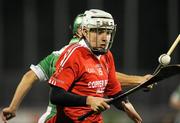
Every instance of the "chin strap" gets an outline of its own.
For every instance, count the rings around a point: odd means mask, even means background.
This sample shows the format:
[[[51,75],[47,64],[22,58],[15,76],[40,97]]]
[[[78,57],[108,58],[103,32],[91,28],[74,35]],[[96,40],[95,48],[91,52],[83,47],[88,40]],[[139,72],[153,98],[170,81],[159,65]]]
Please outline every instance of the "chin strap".
[[[104,50],[94,50],[92,46],[90,44],[86,39],[84,39],[86,44],[87,44],[87,45],[91,50],[93,54],[98,55],[96,56],[102,55],[106,53],[107,53],[108,50],[102,49]]]

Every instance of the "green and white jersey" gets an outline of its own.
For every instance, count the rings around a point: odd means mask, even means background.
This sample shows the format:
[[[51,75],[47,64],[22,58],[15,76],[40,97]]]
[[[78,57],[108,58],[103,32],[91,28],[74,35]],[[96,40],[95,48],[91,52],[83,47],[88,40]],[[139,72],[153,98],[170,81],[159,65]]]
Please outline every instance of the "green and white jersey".
[[[55,71],[55,64],[58,58],[61,53],[65,48],[63,48],[59,51],[55,51],[53,52],[38,63],[38,65],[32,65],[30,66],[31,70],[33,70],[39,79],[40,81],[44,81],[48,80]],[[45,123],[45,121],[49,119],[55,115],[56,115],[56,105],[51,104],[50,100],[46,111],[41,117],[38,122],[39,123]]]
[[[44,81],[48,80],[55,71],[55,66],[54,66],[59,56],[63,50],[65,48],[63,48],[59,51],[54,51],[49,55],[39,62],[38,65],[32,65],[30,66],[31,70],[33,70],[38,77],[40,81]]]
[[[49,79],[55,71],[55,65],[57,60],[59,56],[64,50],[67,46],[63,47],[62,49],[58,51],[54,51],[49,55],[42,60],[36,65],[33,65],[33,63],[30,67],[31,70],[36,74],[40,81],[45,81],[49,80]],[[55,115],[56,113],[56,105],[51,104],[51,103],[49,100],[49,104],[46,111],[41,117],[38,122],[39,123],[45,123],[45,121],[49,119]],[[75,43],[79,42],[79,39],[77,38],[73,38],[70,42],[69,44]]]
[[[76,43],[79,42],[80,39],[78,37],[74,36],[69,43],[70,44]]]

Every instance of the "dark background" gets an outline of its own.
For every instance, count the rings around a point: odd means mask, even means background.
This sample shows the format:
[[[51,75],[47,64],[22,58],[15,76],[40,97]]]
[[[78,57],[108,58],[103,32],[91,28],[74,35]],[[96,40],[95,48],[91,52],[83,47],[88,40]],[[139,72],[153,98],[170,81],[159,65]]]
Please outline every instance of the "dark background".
[[[117,70],[124,73],[142,75],[152,72],[158,64],[157,58],[163,53],[166,53],[180,32],[180,0],[0,0],[0,108],[7,106],[10,102],[17,86],[23,75],[29,68],[30,64],[37,64],[42,59],[53,51],[58,50],[67,44],[72,35],[71,26],[76,15],[85,11],[85,10],[95,8],[102,9],[112,14],[117,25],[117,31],[113,45],[111,50],[114,55]],[[169,105],[169,97],[172,92],[180,82],[180,77],[176,76],[169,79],[160,84],[149,93],[145,93],[140,91],[130,97],[130,98],[144,119],[145,123],[157,123],[164,122],[163,119],[174,117],[174,112]],[[48,100],[48,92],[49,88],[47,82],[38,82],[26,97],[22,104],[20,109],[27,108],[36,107],[45,111]],[[180,49],[178,45],[172,55],[171,64],[179,63],[180,59]]]

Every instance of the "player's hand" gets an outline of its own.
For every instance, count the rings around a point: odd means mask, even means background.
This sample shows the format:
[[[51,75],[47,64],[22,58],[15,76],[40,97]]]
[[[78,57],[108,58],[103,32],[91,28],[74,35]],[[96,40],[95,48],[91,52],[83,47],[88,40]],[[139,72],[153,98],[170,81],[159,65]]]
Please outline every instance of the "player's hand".
[[[100,112],[110,108],[110,107],[111,106],[106,103],[108,102],[113,99],[107,99],[99,97],[88,96],[86,102],[86,104],[90,106],[92,110],[96,112]]]
[[[153,77],[154,76],[150,74],[148,74],[144,76],[143,75],[144,81],[146,81]]]
[[[153,89],[154,84],[152,84],[148,86],[143,89],[144,92],[148,92]],[[147,81],[153,77],[153,75],[148,74],[144,76],[146,78],[146,82]]]
[[[16,116],[16,113],[14,112],[17,112],[9,107],[8,107],[6,108],[5,108],[2,110],[1,117],[4,122],[5,123],[7,123],[7,120],[9,120]]]
[[[151,74],[147,74],[143,76],[138,76],[134,77],[137,78],[135,80],[135,84],[138,85],[143,83],[147,81],[151,78],[152,78],[152,75]]]
[[[136,111],[132,105],[129,101],[127,102],[122,101],[122,105],[124,110],[131,119],[136,123],[142,123],[142,118],[140,116]]]

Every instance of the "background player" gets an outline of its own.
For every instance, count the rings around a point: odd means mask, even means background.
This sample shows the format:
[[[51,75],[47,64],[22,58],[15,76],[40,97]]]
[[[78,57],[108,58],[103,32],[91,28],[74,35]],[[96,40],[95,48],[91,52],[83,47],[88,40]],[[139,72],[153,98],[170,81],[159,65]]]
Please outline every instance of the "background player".
[[[55,51],[53,52],[42,60],[40,61],[38,65],[32,65],[30,66],[30,70],[25,73],[20,82],[17,88],[13,98],[9,107],[7,107],[2,110],[3,114],[2,117],[3,121],[9,120],[10,119],[16,116],[16,112],[23,99],[32,87],[38,81],[44,81],[48,80],[50,76],[54,73],[55,69],[54,65],[61,51]],[[75,19],[73,26],[73,37],[70,41],[69,43],[72,43],[79,42],[79,40],[81,33],[79,26],[80,26],[82,18],[82,16],[80,13]],[[55,115],[56,113],[56,106],[52,105],[49,101],[49,104],[47,108],[47,112],[43,114],[44,115],[40,118],[39,122],[43,123],[44,122]],[[47,115],[48,114],[50,115]]]
[[[17,88],[11,103],[10,105],[2,110],[3,114],[2,117],[4,121],[6,121],[16,116],[16,112],[23,99],[36,82],[40,81],[44,81],[48,80],[50,76],[54,73],[55,69],[54,65],[61,52],[62,51],[55,51],[53,52],[41,61],[40,61],[38,65],[31,65],[30,70],[25,73],[20,82]],[[138,84],[147,79],[148,79],[148,76],[140,76],[128,75],[121,73],[117,72],[117,78],[121,81],[122,85],[127,86],[137,85]],[[81,24],[82,20],[82,14],[79,14],[76,18],[73,25],[73,37],[71,41],[70,40],[70,44],[74,43],[79,42],[79,38],[81,37],[81,28],[79,28]],[[40,123],[47,122],[48,122],[48,120],[53,118],[54,115],[55,117],[56,111],[56,106],[51,104],[51,102],[49,102],[49,106],[48,104],[47,110],[40,119],[39,121]]]
[[[177,89],[171,94],[170,99],[170,103],[171,107],[178,111],[178,112],[175,118],[174,123],[180,123],[180,84]]]

